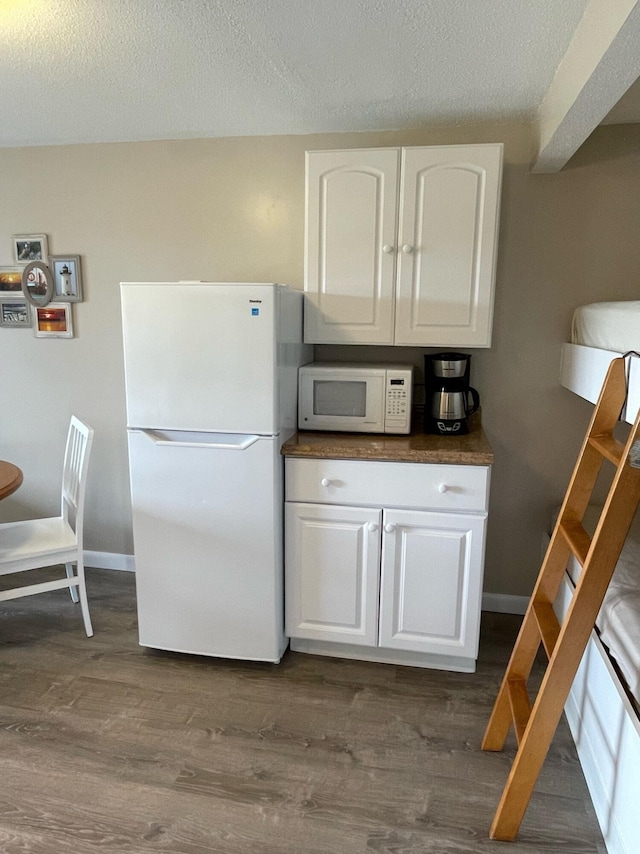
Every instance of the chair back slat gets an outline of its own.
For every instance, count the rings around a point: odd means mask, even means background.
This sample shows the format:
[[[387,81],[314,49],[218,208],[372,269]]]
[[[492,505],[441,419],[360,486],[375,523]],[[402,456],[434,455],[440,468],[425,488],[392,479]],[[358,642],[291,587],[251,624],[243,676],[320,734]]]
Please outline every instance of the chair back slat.
[[[81,538],[83,529],[82,520],[84,501],[84,492],[86,488],[86,477],[89,461],[89,453],[93,439],[94,430],[84,424],[72,415],[68,433],[63,468],[61,510],[63,517],[69,522]]]

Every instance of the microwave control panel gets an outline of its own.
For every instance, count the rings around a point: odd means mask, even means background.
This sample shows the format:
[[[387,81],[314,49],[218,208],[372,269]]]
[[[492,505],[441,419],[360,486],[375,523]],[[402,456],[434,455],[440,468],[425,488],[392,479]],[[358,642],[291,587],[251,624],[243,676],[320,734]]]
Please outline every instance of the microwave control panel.
[[[412,371],[409,367],[405,369],[387,369],[386,374],[385,403],[385,432],[390,433],[409,434],[411,425],[412,385]]]

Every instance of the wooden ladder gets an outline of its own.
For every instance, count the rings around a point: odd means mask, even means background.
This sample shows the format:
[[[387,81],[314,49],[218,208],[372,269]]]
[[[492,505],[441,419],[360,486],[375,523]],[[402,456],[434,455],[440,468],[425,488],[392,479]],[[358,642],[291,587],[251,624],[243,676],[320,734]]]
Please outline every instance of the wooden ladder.
[[[613,432],[626,398],[625,359],[620,357],[611,363],[578,458],[571,480],[482,742],[482,750],[501,750],[513,722],[518,749],[490,830],[491,838],[501,840],[515,839],[559,721],[573,681],[640,499],[640,469],[630,465],[630,453],[637,461],[640,444],[640,412],[625,444],[614,439]],[[582,521],[604,460],[613,464],[615,471],[593,538],[585,530]],[[571,553],[576,557],[582,569],[566,615],[560,625],[553,607]],[[528,696],[527,682],[541,643],[549,659],[533,707]]]

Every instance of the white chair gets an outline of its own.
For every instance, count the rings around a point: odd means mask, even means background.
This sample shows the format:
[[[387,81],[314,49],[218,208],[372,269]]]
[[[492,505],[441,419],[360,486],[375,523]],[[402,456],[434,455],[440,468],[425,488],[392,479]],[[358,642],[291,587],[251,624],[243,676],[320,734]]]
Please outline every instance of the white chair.
[[[73,603],[80,601],[83,620],[87,636],[91,637],[93,633],[89,612],[84,573],[83,554],[83,523],[86,477],[94,431],[72,416],[67,438],[64,461],[61,500],[61,515],[56,517],[0,524],[0,576],[65,563],[66,577],[0,591],[0,601],[4,601],[43,592],[64,588],[69,588]]]

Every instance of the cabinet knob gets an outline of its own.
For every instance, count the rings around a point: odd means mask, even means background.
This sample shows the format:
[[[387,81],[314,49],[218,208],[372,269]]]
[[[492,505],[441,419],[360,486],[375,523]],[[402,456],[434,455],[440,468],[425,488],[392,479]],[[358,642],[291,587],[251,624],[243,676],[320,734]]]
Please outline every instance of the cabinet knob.
[[[388,244],[384,244],[382,248],[383,253],[387,254],[391,254],[393,252],[394,248],[392,245]]]
[[[395,529],[395,525],[391,523],[387,523],[384,528],[384,530],[388,533],[392,533]]]
[[[328,478],[325,477],[321,479],[321,484],[323,487],[327,487],[329,486],[331,482]]]
[[[370,522],[368,522],[366,527],[369,532],[374,532],[378,530],[378,526],[376,523]]]
[[[441,483],[438,487],[438,491],[441,493],[446,493],[449,489],[448,485],[444,483]]]
[[[412,246],[408,244],[404,244],[402,247],[402,252],[405,254],[411,254],[413,251],[413,246]]]

